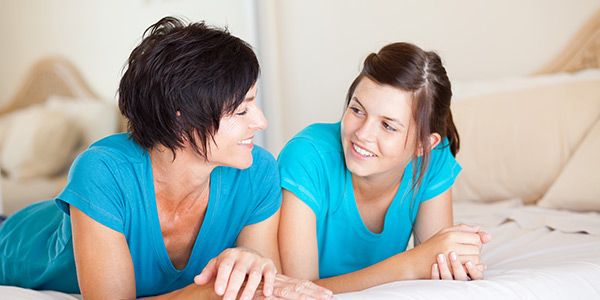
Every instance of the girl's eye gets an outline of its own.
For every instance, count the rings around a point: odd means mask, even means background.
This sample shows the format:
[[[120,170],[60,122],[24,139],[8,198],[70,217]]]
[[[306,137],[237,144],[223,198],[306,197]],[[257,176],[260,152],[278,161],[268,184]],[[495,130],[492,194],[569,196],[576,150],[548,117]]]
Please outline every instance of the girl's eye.
[[[238,112],[235,114],[238,116],[242,116],[246,114],[247,113],[247,109],[242,110],[244,111]]]
[[[384,129],[391,132],[395,132],[396,130],[395,128],[391,126],[386,122],[382,122],[382,125]]]

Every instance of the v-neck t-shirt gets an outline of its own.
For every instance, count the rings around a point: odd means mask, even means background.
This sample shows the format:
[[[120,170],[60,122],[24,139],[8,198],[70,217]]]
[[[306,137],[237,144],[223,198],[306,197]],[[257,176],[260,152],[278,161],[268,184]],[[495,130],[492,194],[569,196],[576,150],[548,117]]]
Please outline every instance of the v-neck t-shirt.
[[[73,260],[69,212],[69,204],[76,207],[93,219],[125,236],[133,262],[137,297],[163,294],[189,285],[211,259],[217,256],[224,250],[235,246],[236,239],[243,227],[263,221],[273,215],[281,206],[281,189],[276,161],[268,151],[255,145],[252,151],[253,163],[247,170],[228,167],[217,167],[210,173],[210,193],[206,212],[186,266],[181,271],[174,267],[168,255],[162,235],[157,210],[151,163],[148,153],[125,134],[115,134],[93,144],[76,159],[71,168],[67,185],[56,199],[57,209],[46,204],[43,209],[45,215],[57,214],[54,224],[49,223],[53,228],[62,229],[59,233],[49,230],[52,236],[57,236],[59,241],[69,241],[67,246],[62,245],[61,255],[47,253],[42,261],[63,266],[52,260]],[[57,274],[70,274],[62,279],[72,282],[63,283],[69,288],[54,287],[47,278],[35,278],[40,284],[34,288],[56,289],[71,292],[79,292],[72,261],[59,272],[50,270],[42,274],[28,276],[51,277]],[[46,249],[53,246],[51,237],[47,242]],[[30,258],[32,263],[42,259]]]
[[[361,217],[355,200],[351,174],[345,165],[344,154],[341,142],[341,123],[313,124],[302,130],[289,141],[279,154],[278,161],[281,179],[281,187],[291,192],[313,210],[316,217],[317,236],[319,260],[319,277],[324,278],[345,274],[365,268],[406,250],[420,203],[438,196],[452,186],[461,168],[450,151],[446,139],[431,151],[431,157],[429,166],[416,193],[412,190],[414,159],[405,167],[401,183],[386,213],[382,232],[374,233],[367,228]],[[417,166],[421,163],[418,157]]]

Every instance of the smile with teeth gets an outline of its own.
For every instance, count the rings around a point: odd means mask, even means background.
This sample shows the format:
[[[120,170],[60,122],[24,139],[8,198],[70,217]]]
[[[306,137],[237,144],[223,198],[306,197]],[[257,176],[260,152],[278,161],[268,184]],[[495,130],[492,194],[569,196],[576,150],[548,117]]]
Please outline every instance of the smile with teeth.
[[[355,151],[362,156],[367,157],[373,157],[376,156],[372,153],[360,147],[353,143],[352,142],[352,146]]]
[[[248,139],[240,141],[237,143],[243,145],[250,144],[252,143],[252,139]]]

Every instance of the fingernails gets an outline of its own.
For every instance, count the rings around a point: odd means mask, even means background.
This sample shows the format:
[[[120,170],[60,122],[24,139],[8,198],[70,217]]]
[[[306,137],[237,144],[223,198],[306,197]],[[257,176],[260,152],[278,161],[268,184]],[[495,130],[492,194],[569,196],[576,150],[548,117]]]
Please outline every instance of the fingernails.
[[[437,257],[437,258],[439,262],[440,263],[444,263],[445,259],[443,254],[439,254]]]
[[[457,256],[456,252],[450,252],[450,258],[452,261],[456,261],[457,260]]]
[[[218,295],[223,295],[224,291],[224,287],[220,286],[218,286],[216,291]]]
[[[473,268],[473,263],[471,261],[467,261],[466,264],[467,268]]]

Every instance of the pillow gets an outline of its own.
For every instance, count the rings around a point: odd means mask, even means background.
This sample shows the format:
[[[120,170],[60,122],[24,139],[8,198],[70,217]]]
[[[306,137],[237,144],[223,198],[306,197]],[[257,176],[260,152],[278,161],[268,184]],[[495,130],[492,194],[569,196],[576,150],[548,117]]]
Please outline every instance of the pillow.
[[[461,140],[461,146],[457,158],[463,169],[457,179],[452,192],[456,201],[483,201],[488,202],[521,197],[526,204],[534,203],[543,196],[560,172],[589,129],[600,116],[600,79],[587,79],[582,81],[559,82],[549,85],[537,86],[511,91],[504,91],[453,101],[452,108],[454,118]]]
[[[0,166],[10,179],[21,180],[42,176],[50,176],[55,175],[68,168],[74,157],[75,153],[81,142],[81,132],[74,122],[62,113],[48,110],[41,105],[37,105],[11,113],[11,118],[0,154]]]
[[[94,142],[106,136],[117,132],[119,128],[120,114],[115,104],[105,101],[97,99],[77,98],[73,98],[54,95],[49,97],[45,103],[45,107],[49,110],[61,113],[67,116],[74,121],[75,125],[82,129],[83,139],[82,145],[84,149]]]
[[[580,145],[549,190],[537,204],[538,206],[546,208],[574,210],[575,211],[600,211],[600,119],[589,132],[584,140]]]

